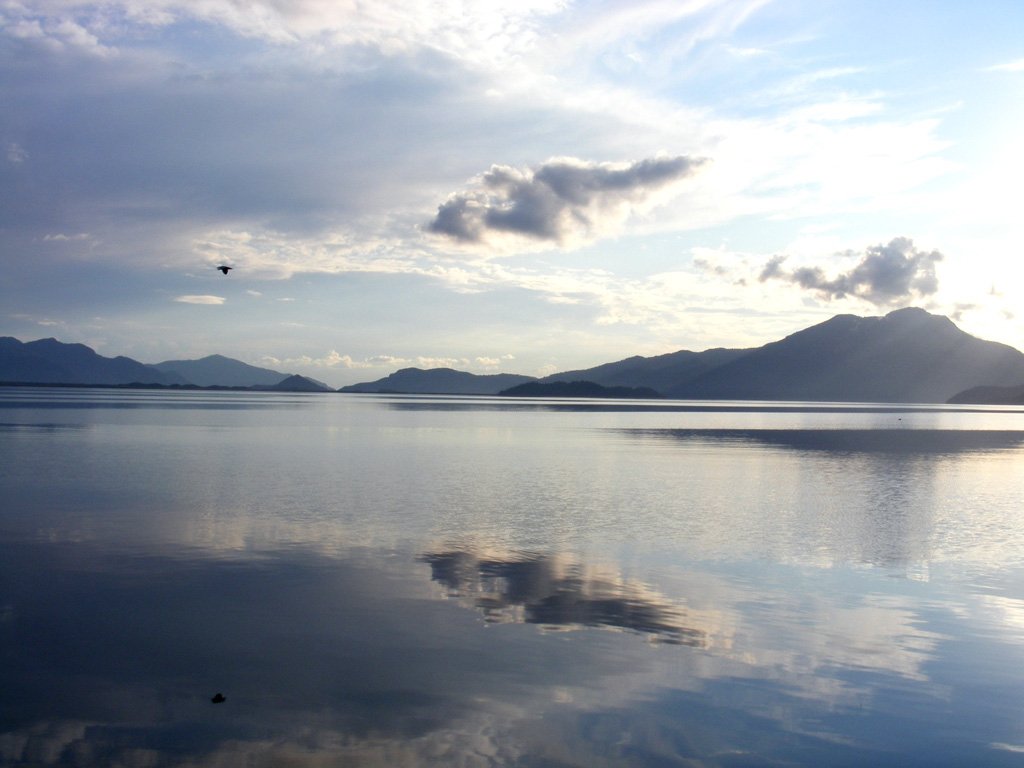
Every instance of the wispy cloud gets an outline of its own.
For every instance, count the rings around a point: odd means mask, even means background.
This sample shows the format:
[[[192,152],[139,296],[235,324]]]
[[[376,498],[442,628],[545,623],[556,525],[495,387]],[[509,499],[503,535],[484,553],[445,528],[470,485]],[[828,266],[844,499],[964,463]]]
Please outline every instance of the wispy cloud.
[[[260,360],[260,364],[278,368],[283,367],[287,368],[344,369],[361,369],[394,367],[408,364],[412,361],[385,355],[380,355],[358,360],[348,355],[342,355],[333,349],[320,357],[314,357],[307,355],[282,359],[271,356],[263,356]]]
[[[8,142],[5,148],[5,153],[9,162],[17,164],[21,164],[29,159],[29,155],[25,149],[17,143],[13,142]]]
[[[1015,61],[989,67],[989,71],[1024,71],[1024,59],[1020,59]]]
[[[495,369],[503,362],[508,362],[515,359],[514,355],[509,354],[499,357],[477,357],[474,362],[479,366],[485,369]]]
[[[586,162],[575,158],[552,159],[535,169],[522,170],[496,165],[473,181],[469,189],[455,194],[439,207],[436,217],[429,223],[428,230],[463,243],[491,244],[511,236],[564,245],[593,239],[618,227],[636,210],[641,208],[660,192],[691,176],[706,160],[683,156],[651,158],[628,164]]]
[[[174,301],[182,303],[204,305],[221,305],[226,301],[226,297],[222,297],[213,295],[183,295],[173,298]]]
[[[758,278],[762,283],[772,280],[784,281],[814,293],[820,299],[828,301],[850,297],[860,298],[878,306],[888,306],[912,299],[930,296],[936,293],[939,286],[934,266],[945,257],[938,250],[924,251],[917,248],[910,239],[898,236],[885,245],[871,246],[862,253],[846,252],[845,257],[860,257],[858,263],[851,269],[829,278],[821,266],[802,266],[789,270],[784,267],[788,256],[780,255],[771,258],[763,267]]]
[[[267,0],[200,0],[184,3],[179,0],[90,0],[37,0],[33,4],[7,3],[4,12],[10,17],[3,32],[12,37],[44,39],[52,44],[72,46],[103,53],[117,50],[100,41],[120,40],[126,29],[136,27],[155,29],[196,20],[224,27],[241,36],[281,46],[305,46],[315,51],[328,46],[371,45],[389,54],[402,54],[412,45],[429,46],[454,56],[505,61],[536,40],[535,21],[564,9],[566,0],[504,0],[468,6],[454,0],[377,0],[372,3],[325,3],[318,0],[291,0],[285,4]]]

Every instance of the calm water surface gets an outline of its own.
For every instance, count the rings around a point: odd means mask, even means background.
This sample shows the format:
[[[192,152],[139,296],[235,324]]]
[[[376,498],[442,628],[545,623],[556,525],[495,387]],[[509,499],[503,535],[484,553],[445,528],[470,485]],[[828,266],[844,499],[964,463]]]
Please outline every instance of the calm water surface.
[[[610,402],[0,388],[0,764],[94,766],[1021,766],[1024,754],[1024,410],[757,403]]]

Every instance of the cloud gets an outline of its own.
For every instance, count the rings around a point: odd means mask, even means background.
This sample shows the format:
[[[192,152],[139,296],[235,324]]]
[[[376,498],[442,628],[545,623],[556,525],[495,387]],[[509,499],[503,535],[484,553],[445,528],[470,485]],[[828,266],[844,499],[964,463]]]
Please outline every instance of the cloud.
[[[9,162],[19,164],[24,162],[30,158],[26,150],[18,144],[14,142],[9,142],[5,148],[7,158]]]
[[[1024,59],[1020,59],[1015,61],[999,65],[996,65],[989,68],[990,71],[1024,71]]]
[[[952,312],[948,315],[954,322],[959,323],[963,320],[965,313],[971,312],[982,308],[979,304],[967,302],[958,302],[953,304]]]
[[[871,246],[863,254],[847,251],[844,256],[862,256],[853,269],[829,279],[821,266],[804,266],[789,270],[783,266],[788,257],[781,255],[774,256],[762,268],[758,278],[762,283],[772,280],[780,280],[813,292],[820,298],[827,301],[849,297],[858,297],[878,306],[887,306],[915,298],[931,296],[938,291],[938,280],[935,273],[935,265],[945,257],[938,250],[924,251],[917,248],[910,238],[896,237],[886,245]]]
[[[429,357],[420,356],[415,358],[416,367],[425,369],[444,368],[452,368],[465,367],[469,365],[470,361],[465,358],[451,358]]]
[[[507,362],[515,359],[514,355],[508,354],[499,357],[476,357],[475,360],[476,365],[486,370],[495,369],[503,362]]]
[[[372,3],[326,3],[321,0],[292,0],[284,4],[273,0],[132,0],[38,0],[30,4],[9,3],[2,9],[8,20],[0,32],[14,38],[44,40],[57,48],[75,48],[106,55],[119,51],[100,41],[122,41],[129,26],[151,31],[197,21],[222,27],[242,37],[281,46],[304,47],[316,52],[327,46],[371,46],[389,55],[400,55],[414,46],[430,47],[460,58],[496,65],[509,62],[515,55],[536,43],[538,22],[561,11],[566,4],[563,0],[505,0],[468,7],[457,0],[377,0]]]
[[[27,321],[27,322],[46,327],[63,326],[64,322],[59,320],[55,320],[45,317],[36,317],[32,315],[21,313],[11,314],[10,317],[19,320]]]
[[[483,613],[488,623],[523,622],[561,628],[604,627],[626,629],[647,635],[651,642],[709,648],[711,633],[702,626],[720,624],[720,618],[712,613],[698,618],[639,582],[626,580],[616,573],[587,573],[556,556],[496,557],[459,550],[425,554],[422,559],[431,566],[432,579],[444,585],[448,595]]]
[[[360,369],[397,366],[407,364],[408,360],[385,355],[374,356],[363,360],[356,360],[348,355],[342,355],[335,350],[331,350],[322,357],[315,358],[305,355],[298,357],[282,359],[271,356],[263,356],[259,362],[263,365],[291,368],[299,367],[323,369],[327,368]]]
[[[644,159],[630,164],[594,163],[572,158],[554,158],[535,169],[520,170],[507,166],[496,165],[475,179],[468,190],[454,194],[438,208],[437,216],[426,226],[430,232],[448,237],[465,244],[493,244],[510,236],[565,246],[571,242],[592,240],[618,227],[636,210],[651,202],[656,195],[692,175],[705,159],[681,156]]]
[[[192,304],[209,305],[220,305],[224,303],[227,298],[213,295],[182,295],[172,299],[177,302]]]

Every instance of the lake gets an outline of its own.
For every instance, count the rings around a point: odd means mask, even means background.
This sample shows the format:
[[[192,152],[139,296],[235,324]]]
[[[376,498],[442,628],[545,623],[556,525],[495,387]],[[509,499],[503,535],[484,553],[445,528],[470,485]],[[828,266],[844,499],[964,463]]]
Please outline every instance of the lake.
[[[0,764],[41,766],[1017,766],[1024,765],[1024,412],[1018,408],[476,398],[0,387]]]

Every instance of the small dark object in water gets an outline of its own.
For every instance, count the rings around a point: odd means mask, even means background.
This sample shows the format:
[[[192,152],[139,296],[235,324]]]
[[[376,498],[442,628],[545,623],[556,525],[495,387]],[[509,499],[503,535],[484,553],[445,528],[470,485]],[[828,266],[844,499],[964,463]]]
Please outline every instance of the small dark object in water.
[[[224,275],[228,275],[229,270],[234,268],[229,266],[224,265],[220,265],[214,268],[220,270]]]
[[[221,693],[217,693],[211,700],[212,703],[221,703],[226,701],[226,697],[224,697]]]

